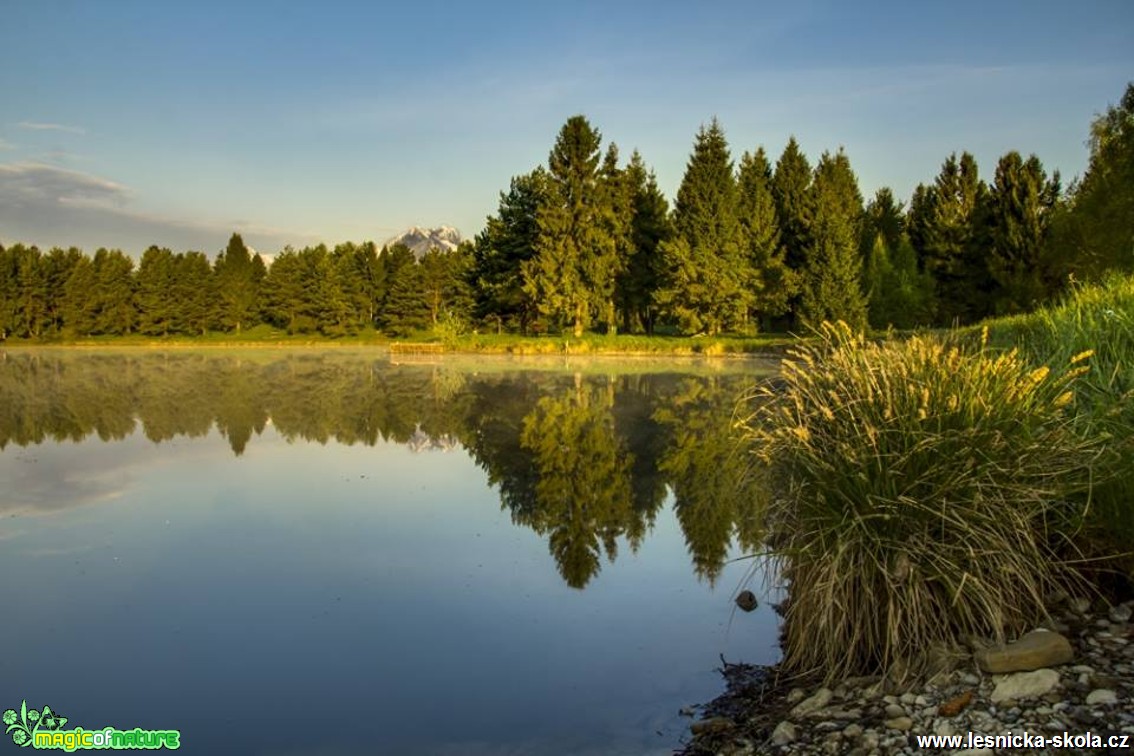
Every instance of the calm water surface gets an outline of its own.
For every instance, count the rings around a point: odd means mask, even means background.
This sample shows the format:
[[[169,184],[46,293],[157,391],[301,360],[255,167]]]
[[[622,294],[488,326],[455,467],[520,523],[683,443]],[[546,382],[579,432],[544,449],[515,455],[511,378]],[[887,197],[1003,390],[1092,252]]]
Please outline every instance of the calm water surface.
[[[737,396],[768,374],[759,363],[662,365],[649,362],[532,363],[499,359],[393,363],[386,355],[264,352],[245,354],[70,354],[13,351],[0,354],[0,709],[50,706],[79,727],[181,729],[184,753],[311,754],[666,754],[681,743],[689,723],[677,710],[720,693],[719,658],[768,664],[776,658],[775,616],[765,605],[751,614],[734,612],[731,600],[753,563],[731,561],[759,543],[753,492],[745,486],[730,427]]]

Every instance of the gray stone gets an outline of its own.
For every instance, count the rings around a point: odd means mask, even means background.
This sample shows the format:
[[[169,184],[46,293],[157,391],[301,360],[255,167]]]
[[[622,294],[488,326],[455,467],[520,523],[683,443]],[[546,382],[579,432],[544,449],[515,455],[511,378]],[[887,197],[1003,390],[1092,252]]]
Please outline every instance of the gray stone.
[[[843,731],[844,738],[858,738],[863,734],[864,728],[856,723],[847,726]]]
[[[1060,677],[1056,671],[1048,669],[1041,669],[1033,671],[1017,673],[1005,676],[998,681],[989,699],[994,703],[999,703],[1007,701],[1042,697],[1053,691],[1059,685]]]
[[[794,688],[787,694],[786,700],[789,705],[795,704],[803,700],[806,696],[806,691],[801,688]]]
[[[897,718],[888,719],[884,722],[885,726],[889,729],[901,731],[907,731],[913,727],[913,720],[907,716],[895,717]]]
[[[831,700],[833,695],[831,690],[827,688],[821,688],[815,694],[796,705],[791,711],[792,717],[804,717],[813,714],[826,706]]]
[[[773,731],[772,736],[772,740],[773,744],[781,746],[793,742],[798,738],[798,734],[795,725],[790,722],[785,720],[780,722]]]
[[[1005,646],[998,646],[982,649],[976,652],[975,657],[979,667],[986,672],[997,674],[1021,671],[1029,671],[1068,663],[1075,657],[1070,643],[1065,637],[1057,633],[1046,631],[1032,631],[1016,641]]]
[[[1117,623],[1126,623],[1130,621],[1134,611],[1130,603],[1113,606],[1108,612],[1108,616],[1111,621]]]
[[[1115,691],[1107,689],[1095,689],[1086,698],[1086,705],[1091,706],[1103,705],[1106,706],[1116,705],[1119,701]]]
[[[890,704],[885,707],[885,716],[888,718],[895,718],[905,716],[906,712],[902,706],[895,704]]]

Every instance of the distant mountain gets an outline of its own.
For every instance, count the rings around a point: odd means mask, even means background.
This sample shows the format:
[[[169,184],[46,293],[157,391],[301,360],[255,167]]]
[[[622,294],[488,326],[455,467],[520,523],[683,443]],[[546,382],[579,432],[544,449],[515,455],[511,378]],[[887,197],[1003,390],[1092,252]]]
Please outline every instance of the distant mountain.
[[[437,248],[443,251],[455,250],[463,240],[459,231],[447,226],[431,229],[426,229],[414,226],[401,234],[386,241],[385,245],[389,246],[400,243],[408,247],[418,259],[431,249]]]

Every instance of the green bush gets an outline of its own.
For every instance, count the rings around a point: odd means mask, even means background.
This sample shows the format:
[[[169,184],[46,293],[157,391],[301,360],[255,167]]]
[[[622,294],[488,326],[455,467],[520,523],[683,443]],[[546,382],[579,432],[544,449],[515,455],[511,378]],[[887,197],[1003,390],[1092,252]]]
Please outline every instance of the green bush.
[[[1058,556],[1077,514],[1069,501],[1089,486],[1092,467],[1102,452],[1102,442],[1077,433],[1073,423],[1074,384],[1084,367],[1058,371],[1032,367],[1014,352],[996,354],[984,348],[973,353],[924,337],[875,343],[854,334],[846,324],[824,325],[815,344],[793,349],[783,364],[781,383],[760,389],[751,399],[751,415],[742,423],[751,449],[767,467],[770,490],[767,528],[775,561],[791,592],[784,613],[784,663],[794,671],[839,676],[880,672],[903,674],[917,671],[918,660],[935,644],[957,645],[970,635],[997,637],[1031,627],[1044,616],[1044,597],[1075,578]]]
[[[1134,275],[1115,275],[1100,285],[1077,287],[1063,302],[1028,315],[989,322],[990,341],[997,346],[1019,349],[1022,356],[1035,364],[1056,368],[1078,353],[1090,349],[1094,352],[1076,390],[1076,421],[1082,433],[1105,438],[1107,454],[1100,468],[1105,470],[1102,481],[1090,491],[1085,527],[1078,540],[1081,550],[1095,559],[1121,554],[1120,560],[1093,561],[1086,566],[1109,570],[1116,566],[1130,578],[1134,573],[1134,447]]]

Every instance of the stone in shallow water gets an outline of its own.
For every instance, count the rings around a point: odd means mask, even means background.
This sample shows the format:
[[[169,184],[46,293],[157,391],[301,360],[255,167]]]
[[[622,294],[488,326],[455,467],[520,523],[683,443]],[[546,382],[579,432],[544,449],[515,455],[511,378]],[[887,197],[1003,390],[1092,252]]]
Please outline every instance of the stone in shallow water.
[[[736,597],[736,603],[739,608],[746,612],[750,612],[757,608],[758,604],[757,598],[753,592],[749,590],[744,590]]]
[[[725,717],[713,717],[708,719],[703,720],[693,723],[690,728],[692,733],[696,735],[704,734],[714,732],[719,732],[733,728],[735,724],[732,720]]]
[[[1059,675],[1056,671],[1048,669],[1040,669],[1029,672],[1024,672],[1008,675],[998,681],[991,695],[990,700],[995,703],[1011,700],[1018,700],[1042,697],[1053,691],[1059,684]]]
[[[975,654],[976,660],[982,670],[995,674],[1034,670],[1069,663],[1075,656],[1069,641],[1058,633],[1047,631],[1032,631],[1011,644],[981,649]]]

